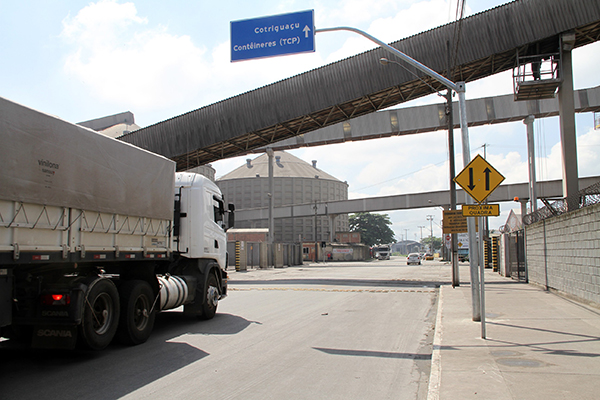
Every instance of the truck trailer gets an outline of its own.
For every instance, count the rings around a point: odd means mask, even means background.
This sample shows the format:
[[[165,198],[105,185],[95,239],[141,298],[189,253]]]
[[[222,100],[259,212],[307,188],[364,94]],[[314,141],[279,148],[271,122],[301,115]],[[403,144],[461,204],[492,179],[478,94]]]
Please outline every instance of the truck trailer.
[[[33,348],[72,349],[76,348],[103,349],[114,340],[133,345],[145,342],[152,333],[156,312],[183,307],[183,313],[210,320],[215,314],[219,300],[227,295],[227,260],[226,231],[234,223],[234,206],[226,203],[216,183],[198,174],[175,171],[175,163],[166,158],[83,127],[20,105],[0,97],[0,277],[0,337],[29,342]]]

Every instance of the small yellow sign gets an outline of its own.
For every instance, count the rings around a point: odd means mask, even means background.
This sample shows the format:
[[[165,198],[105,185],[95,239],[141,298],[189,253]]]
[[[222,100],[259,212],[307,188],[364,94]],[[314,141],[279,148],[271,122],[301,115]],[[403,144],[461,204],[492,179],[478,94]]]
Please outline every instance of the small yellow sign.
[[[478,203],[482,203],[500,184],[505,178],[496,170],[479,154],[453,179],[459,185]]]
[[[499,204],[491,204],[469,205],[462,205],[462,215],[466,217],[491,216],[499,216],[500,214]]]
[[[468,232],[467,225],[467,219],[462,214],[461,210],[443,210],[443,234],[456,233],[461,233]]]
[[[467,219],[463,214],[462,210],[444,210],[443,213],[442,229],[444,234],[449,234],[464,233],[468,232]],[[476,219],[476,231],[478,227],[478,222]]]

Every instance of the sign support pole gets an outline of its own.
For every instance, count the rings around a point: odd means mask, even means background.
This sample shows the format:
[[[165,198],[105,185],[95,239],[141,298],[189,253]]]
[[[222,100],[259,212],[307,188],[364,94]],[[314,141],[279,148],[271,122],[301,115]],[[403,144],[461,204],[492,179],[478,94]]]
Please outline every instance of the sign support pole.
[[[480,241],[480,246],[482,256],[480,266],[480,285],[481,291],[480,295],[481,311],[481,338],[486,340],[486,333],[485,310],[485,283],[484,274],[485,270],[483,253],[484,245],[483,235],[484,227],[484,221],[485,217],[479,217]]]
[[[475,225],[475,220],[472,218],[467,218],[470,247],[469,245],[469,260],[471,283],[472,300],[473,310],[472,317],[473,321],[481,321],[481,314],[479,286],[480,286],[477,269],[479,262],[479,253],[477,243],[477,235]],[[459,102],[459,111],[461,130],[463,160],[463,164],[466,168],[470,161],[470,146],[469,137],[467,129],[467,120],[465,92],[463,83],[462,91],[458,92]],[[474,203],[472,197],[465,193],[465,203],[469,205]]]

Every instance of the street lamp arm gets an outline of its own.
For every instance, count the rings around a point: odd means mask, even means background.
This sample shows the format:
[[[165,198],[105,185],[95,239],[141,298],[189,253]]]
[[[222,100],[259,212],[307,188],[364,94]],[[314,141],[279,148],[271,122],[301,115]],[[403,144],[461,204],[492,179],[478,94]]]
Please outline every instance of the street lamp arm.
[[[464,165],[467,166],[470,160],[470,147],[467,123],[466,93],[465,82],[453,82],[394,48],[361,30],[350,27],[335,27],[331,28],[315,29],[315,34],[319,32],[341,31],[343,30],[357,33],[372,41],[424,73],[440,82],[448,88],[455,91],[458,95],[463,158]],[[479,263],[479,255],[477,246],[471,246],[469,250],[469,258],[471,277],[471,286],[473,306],[473,321],[481,321],[481,308],[479,290],[479,277],[477,273],[477,267]],[[473,218],[468,218],[467,224],[468,228],[469,239],[471,243],[476,243],[475,223]],[[468,195],[466,195],[466,204],[473,204],[473,199]],[[483,263],[481,266],[481,273],[483,277]]]
[[[321,32],[339,31],[343,30],[357,33],[370,40],[376,43],[387,50],[414,67],[442,83],[445,86],[457,92],[464,90],[464,85],[459,85],[444,77],[431,69],[408,56],[393,47],[363,31],[352,27],[335,27],[331,28],[315,29],[315,34]]]

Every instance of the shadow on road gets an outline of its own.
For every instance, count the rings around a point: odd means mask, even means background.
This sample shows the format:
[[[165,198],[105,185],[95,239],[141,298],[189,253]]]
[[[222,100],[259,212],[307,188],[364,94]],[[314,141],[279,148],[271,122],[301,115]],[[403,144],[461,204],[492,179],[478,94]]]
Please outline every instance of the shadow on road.
[[[240,332],[254,322],[235,315],[218,313],[213,320],[202,321],[184,316],[182,312],[164,312],[157,315],[154,331],[147,343],[131,347],[115,344],[102,351],[65,351],[33,350],[9,341],[0,342],[0,387],[2,387],[2,399],[30,399],[51,398],[72,399],[104,399],[119,398],[210,355],[206,352],[189,344],[171,341],[173,339],[186,334],[223,335],[233,335]]]
[[[421,354],[405,353],[389,352],[375,351],[361,350],[339,349],[323,348],[313,347],[313,349],[321,351],[328,354],[335,355],[348,356],[369,357],[390,358],[401,359],[424,360],[431,360],[432,354]]]

